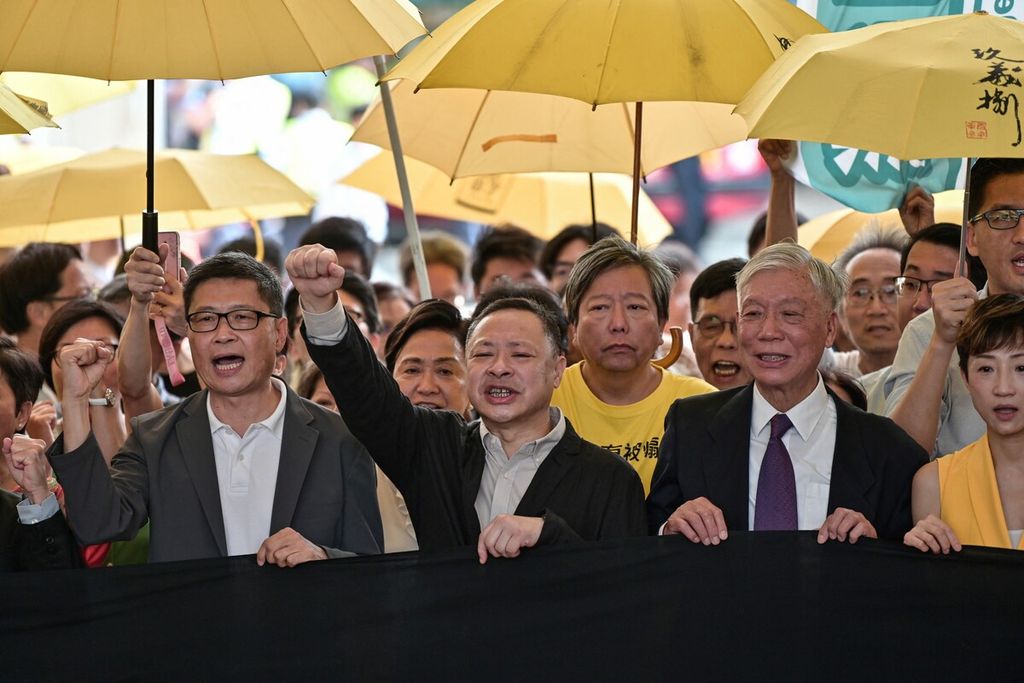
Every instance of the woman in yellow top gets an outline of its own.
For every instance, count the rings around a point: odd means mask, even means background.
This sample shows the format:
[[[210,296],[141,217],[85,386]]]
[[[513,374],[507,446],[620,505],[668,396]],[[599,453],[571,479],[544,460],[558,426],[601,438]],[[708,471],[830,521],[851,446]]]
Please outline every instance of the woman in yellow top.
[[[961,450],[925,465],[914,477],[912,492],[912,510],[916,526],[905,535],[905,544],[938,554],[959,551],[964,544],[1021,549],[1024,529],[1024,296],[1004,294],[980,300],[969,312],[957,336],[956,344],[962,372],[976,410],[987,425],[986,435]]]

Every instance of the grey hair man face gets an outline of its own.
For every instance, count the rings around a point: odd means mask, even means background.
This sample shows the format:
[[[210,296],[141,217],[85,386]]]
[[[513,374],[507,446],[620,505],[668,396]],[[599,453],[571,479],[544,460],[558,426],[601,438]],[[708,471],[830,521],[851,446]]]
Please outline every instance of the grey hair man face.
[[[823,353],[834,341],[838,324],[837,308],[845,290],[844,277],[801,247],[790,242],[783,242],[766,248],[756,254],[737,275],[740,345],[746,366],[761,394],[778,411],[785,412],[807,397],[815,389],[819,377],[817,367]]]

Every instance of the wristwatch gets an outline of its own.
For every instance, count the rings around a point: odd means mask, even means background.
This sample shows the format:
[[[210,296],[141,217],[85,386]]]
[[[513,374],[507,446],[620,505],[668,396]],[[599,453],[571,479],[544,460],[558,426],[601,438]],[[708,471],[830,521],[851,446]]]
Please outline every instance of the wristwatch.
[[[91,406],[95,406],[112,407],[115,403],[115,395],[112,389],[108,387],[105,391],[103,397],[97,398],[89,398],[87,403]]]

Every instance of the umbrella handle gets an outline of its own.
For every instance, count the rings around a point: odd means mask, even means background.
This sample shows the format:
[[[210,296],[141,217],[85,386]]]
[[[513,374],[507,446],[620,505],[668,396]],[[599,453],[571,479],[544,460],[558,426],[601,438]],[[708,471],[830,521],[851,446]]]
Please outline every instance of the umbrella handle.
[[[682,329],[676,325],[668,329],[671,337],[671,345],[667,354],[663,358],[650,361],[654,365],[667,370],[677,361],[681,354],[683,349],[682,338]]]

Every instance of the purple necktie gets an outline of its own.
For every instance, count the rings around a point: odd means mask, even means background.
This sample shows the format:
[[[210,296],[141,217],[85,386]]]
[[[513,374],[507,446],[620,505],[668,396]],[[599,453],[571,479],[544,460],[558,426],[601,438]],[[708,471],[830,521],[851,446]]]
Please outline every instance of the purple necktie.
[[[754,530],[798,530],[796,490],[794,470],[790,456],[781,438],[793,425],[786,414],[776,414],[771,421],[771,435],[760,470],[756,495]]]

